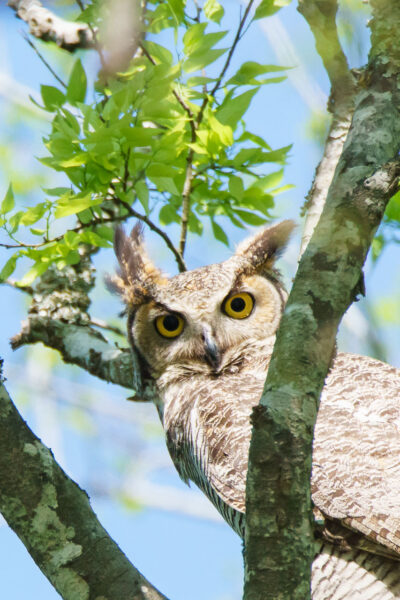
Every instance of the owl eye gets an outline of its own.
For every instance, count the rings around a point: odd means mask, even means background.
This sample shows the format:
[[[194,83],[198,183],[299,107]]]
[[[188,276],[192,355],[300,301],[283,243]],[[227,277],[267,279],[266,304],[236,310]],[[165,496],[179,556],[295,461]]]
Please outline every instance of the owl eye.
[[[248,317],[251,313],[253,309],[254,305],[254,299],[249,293],[245,292],[240,292],[242,293],[237,293],[229,297],[224,301],[223,306],[223,311],[229,316],[236,319],[243,319]]]
[[[178,315],[172,314],[169,314],[160,316],[155,319],[155,325],[156,329],[161,336],[168,338],[174,338],[180,335],[183,330],[184,326],[184,322],[183,318]]]

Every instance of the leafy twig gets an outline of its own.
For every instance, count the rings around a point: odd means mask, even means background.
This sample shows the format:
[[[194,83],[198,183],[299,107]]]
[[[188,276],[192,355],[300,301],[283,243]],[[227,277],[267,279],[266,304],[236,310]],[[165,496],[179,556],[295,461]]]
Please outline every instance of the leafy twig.
[[[3,247],[7,249],[30,248],[34,249],[43,247],[60,241],[64,238],[64,234],[60,234],[60,235],[54,238],[50,239],[46,239],[42,242],[35,244],[26,244],[22,242],[18,242],[17,244],[12,244],[0,243],[0,247]],[[87,223],[81,223],[74,228],[68,230],[77,233],[85,229],[99,225],[102,225],[106,223],[111,223],[120,221],[125,220],[126,216],[116,216],[118,215],[107,218],[102,218],[94,219]]]
[[[244,12],[243,16],[240,20],[239,26],[237,31],[233,42],[224,65],[213,87],[208,96],[204,98],[198,114],[196,120],[197,126],[201,123],[203,116],[204,111],[209,101],[209,97],[213,97],[222,84],[222,80],[230,64],[232,57],[237,45],[241,38],[243,29],[245,25],[247,18],[253,4],[254,4],[254,0],[250,0]]]

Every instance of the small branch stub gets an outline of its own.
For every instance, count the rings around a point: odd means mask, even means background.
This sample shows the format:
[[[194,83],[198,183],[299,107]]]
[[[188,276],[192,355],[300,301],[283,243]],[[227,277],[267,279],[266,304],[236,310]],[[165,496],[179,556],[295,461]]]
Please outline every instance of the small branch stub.
[[[77,23],[65,20],[57,16],[43,6],[39,0],[9,0],[8,5],[15,11],[17,16],[28,24],[32,35],[44,41],[53,41],[60,47],[71,52],[80,49],[94,48],[95,43],[94,36],[89,26],[83,23]]]

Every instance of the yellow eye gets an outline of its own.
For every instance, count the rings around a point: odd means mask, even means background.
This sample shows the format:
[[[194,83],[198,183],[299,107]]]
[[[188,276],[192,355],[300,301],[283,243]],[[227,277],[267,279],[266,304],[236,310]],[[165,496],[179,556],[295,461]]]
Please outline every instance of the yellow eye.
[[[184,322],[183,318],[178,315],[172,314],[169,314],[160,316],[155,319],[155,325],[156,329],[161,336],[168,338],[174,338],[180,335],[183,330],[184,326]]]
[[[254,299],[249,293],[245,292],[240,292],[242,293],[237,293],[229,297],[224,301],[223,305],[223,309],[226,314],[231,317],[237,319],[243,319],[248,317],[251,313],[253,309],[254,305]]]

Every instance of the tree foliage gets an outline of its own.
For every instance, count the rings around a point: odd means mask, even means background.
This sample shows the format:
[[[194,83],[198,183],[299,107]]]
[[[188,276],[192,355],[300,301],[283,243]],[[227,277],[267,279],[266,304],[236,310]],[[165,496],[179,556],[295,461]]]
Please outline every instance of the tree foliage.
[[[140,219],[164,237],[180,268],[184,269],[184,253],[188,232],[201,236],[205,220],[210,220],[215,238],[228,245],[229,240],[220,217],[225,217],[237,227],[264,224],[270,217],[275,195],[281,191],[282,168],[272,170],[271,166],[284,165],[289,147],[274,149],[264,140],[246,128],[245,116],[253,98],[260,88],[284,80],[284,67],[246,60],[235,72],[229,66],[242,36],[253,21],[277,12],[282,2],[261,2],[251,17],[251,1],[241,17],[236,33],[220,29],[225,9],[215,0],[206,2],[202,8],[182,0],[149,2],[137,7],[135,55],[110,74],[107,61],[112,59],[98,47],[101,62],[97,79],[89,83],[81,58],[71,57],[68,80],[41,86],[42,109],[51,115],[51,129],[43,141],[48,154],[39,160],[46,166],[65,175],[65,186],[44,190],[43,201],[25,210],[15,206],[11,183],[0,209],[0,223],[11,239],[13,252],[0,272],[3,281],[12,275],[19,258],[27,257],[34,263],[18,283],[22,286],[30,285],[54,263],[59,269],[80,262],[79,247],[84,244],[97,248],[111,247],[114,225],[132,218]],[[93,2],[77,18],[101,30],[104,13],[99,2]],[[180,240],[170,240],[160,229],[172,223],[179,224]]]

